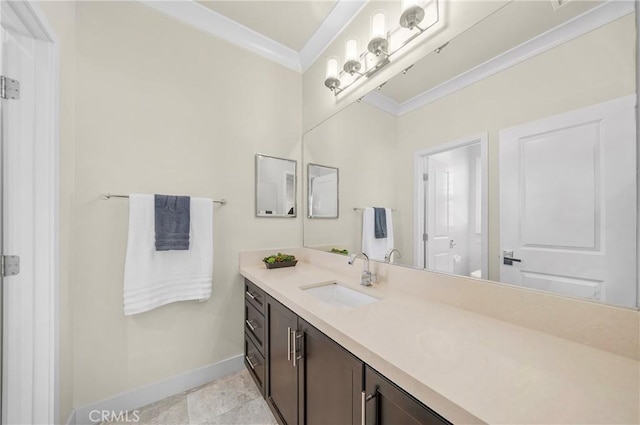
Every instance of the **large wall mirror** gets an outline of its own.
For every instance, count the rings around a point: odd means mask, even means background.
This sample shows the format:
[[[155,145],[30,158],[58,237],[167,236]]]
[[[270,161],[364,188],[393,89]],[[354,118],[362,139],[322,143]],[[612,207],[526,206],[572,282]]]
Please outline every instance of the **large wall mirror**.
[[[363,251],[364,234],[375,230],[363,227],[363,215],[366,207],[383,207],[391,210],[392,248],[401,252],[394,261],[404,265],[494,281],[632,308],[638,305],[637,177],[636,100],[636,20],[632,2],[589,2],[574,0],[555,10],[550,1],[513,1],[456,35],[443,50],[429,54],[403,73],[389,79],[381,88],[345,108],[303,135],[303,163],[331,164],[340,169],[340,217],[335,220],[304,220],[304,246],[329,251],[334,248],[355,253]]]
[[[257,154],[255,160],[255,170],[256,216],[261,217],[296,217],[297,213],[296,202],[296,168],[297,161]]]

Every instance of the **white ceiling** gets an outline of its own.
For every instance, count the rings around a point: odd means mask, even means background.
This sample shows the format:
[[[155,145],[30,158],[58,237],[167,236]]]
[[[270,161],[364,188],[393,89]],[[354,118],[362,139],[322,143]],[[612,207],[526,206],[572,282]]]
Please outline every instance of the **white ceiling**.
[[[197,0],[200,4],[237,22],[275,41],[296,51],[300,51],[319,27],[337,3],[337,0],[311,0],[259,1],[249,0],[245,1],[215,0]]]

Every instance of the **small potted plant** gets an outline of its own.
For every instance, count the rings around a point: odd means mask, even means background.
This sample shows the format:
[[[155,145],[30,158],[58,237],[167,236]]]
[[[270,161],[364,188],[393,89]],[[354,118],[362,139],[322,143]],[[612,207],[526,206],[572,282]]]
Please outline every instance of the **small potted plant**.
[[[268,269],[287,267],[291,267],[297,265],[297,260],[295,256],[281,253],[277,253],[276,255],[271,255],[262,259]]]

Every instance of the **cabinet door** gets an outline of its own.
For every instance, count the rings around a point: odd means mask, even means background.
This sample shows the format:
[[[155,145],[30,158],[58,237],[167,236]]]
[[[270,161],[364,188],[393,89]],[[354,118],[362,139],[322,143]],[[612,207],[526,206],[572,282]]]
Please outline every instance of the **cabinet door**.
[[[308,425],[338,425],[361,424],[361,397],[363,386],[363,363],[328,337],[301,319],[299,318],[300,332],[303,336],[301,347],[301,353],[303,357],[299,364],[300,388],[300,423]]]
[[[390,381],[369,367],[366,367],[365,377],[366,397],[366,424],[369,425],[434,425],[449,424],[449,422],[402,390]]]
[[[291,348],[291,332],[297,330],[297,316],[281,304],[269,297],[267,301],[267,325],[268,329],[267,344],[267,360],[268,364],[267,375],[267,401],[284,425],[293,425],[297,423],[298,415],[298,368],[293,365],[291,351],[287,351]]]

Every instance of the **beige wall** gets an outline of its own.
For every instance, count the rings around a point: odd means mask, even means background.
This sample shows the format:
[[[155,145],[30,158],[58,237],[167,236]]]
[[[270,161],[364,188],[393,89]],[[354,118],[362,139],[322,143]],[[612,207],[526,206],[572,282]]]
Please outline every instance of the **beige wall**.
[[[43,2],[39,4],[56,34],[58,40],[59,68],[60,83],[59,90],[59,165],[60,169],[59,180],[60,191],[59,196],[59,268],[59,369],[58,373],[59,391],[59,420],[64,423],[72,411],[73,401],[73,348],[71,290],[71,272],[73,263],[71,251],[75,165],[75,43],[75,3],[62,2]]]
[[[501,129],[635,93],[635,15],[627,16],[448,96],[406,115],[398,118],[398,208],[403,211],[413,211],[413,156],[415,152],[463,138],[489,132],[489,278],[496,281],[499,275],[499,206],[498,175],[498,134]],[[412,238],[404,238],[404,246],[400,247],[404,258],[412,255]],[[402,215],[402,228],[411,229],[413,224],[411,215]]]
[[[43,8],[61,37],[63,70],[61,85],[63,139],[61,156],[62,174],[62,274],[72,279],[61,288],[62,325],[61,338],[62,364],[61,418],[64,422],[72,407],[78,407],[242,353],[242,287],[238,271],[238,251],[244,249],[302,245],[302,219],[259,219],[254,217],[254,156],[256,152],[295,159],[300,157],[302,90],[301,75],[171,19],[135,2],[76,2],[74,27],[72,4],[47,3]],[[122,200],[99,201],[98,194],[105,193],[173,193],[229,200],[227,206],[214,208],[214,291],[209,302],[178,302],[137,316],[124,317],[122,303],[122,281],[127,234],[128,201]],[[71,257],[63,257],[71,240]],[[71,324],[71,333],[65,332],[65,323]]]
[[[351,105],[339,114],[304,135],[303,141],[305,214],[304,231],[304,245],[310,247],[322,247],[328,250],[334,248],[346,249],[354,253],[360,252],[361,243],[362,211],[354,211],[353,207],[382,206],[396,209],[395,180],[395,165],[387,159],[396,157],[397,141],[397,118],[364,102]],[[306,200],[307,186],[307,163],[312,163],[339,168],[339,219],[306,219],[307,209]]]

